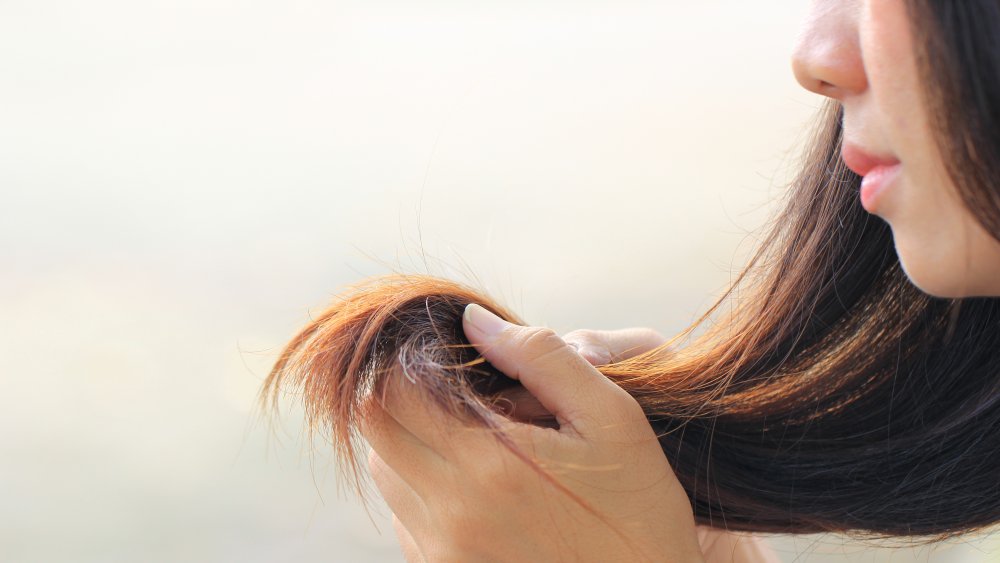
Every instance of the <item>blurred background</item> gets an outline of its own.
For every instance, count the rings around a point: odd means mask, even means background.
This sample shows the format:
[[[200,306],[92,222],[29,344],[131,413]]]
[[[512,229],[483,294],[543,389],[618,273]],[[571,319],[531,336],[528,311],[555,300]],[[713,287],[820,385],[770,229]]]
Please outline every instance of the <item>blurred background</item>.
[[[337,475],[323,445],[304,442],[301,413],[291,405],[273,426],[255,408],[256,391],[283,343],[347,283],[392,271],[431,273],[476,282],[533,323],[560,330],[649,326],[671,335],[695,319],[731,280],[784,191],[820,99],[798,88],[789,69],[790,52],[806,1],[436,0],[254,0],[48,1],[0,0],[0,350],[0,562],[401,561],[386,507],[375,502],[369,514],[352,495],[338,490]],[[785,561],[1000,561],[999,542],[981,536],[932,547],[883,550],[835,536],[773,539]]]

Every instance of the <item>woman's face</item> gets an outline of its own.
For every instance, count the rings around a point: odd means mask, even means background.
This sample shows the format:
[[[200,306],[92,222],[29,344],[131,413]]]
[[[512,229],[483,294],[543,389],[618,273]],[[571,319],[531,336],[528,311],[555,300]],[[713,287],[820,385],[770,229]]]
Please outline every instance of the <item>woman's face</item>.
[[[1000,243],[984,230],[965,206],[945,168],[929,121],[915,59],[914,44],[904,0],[815,0],[793,57],[793,67],[797,80],[808,90],[839,100],[844,110],[844,162],[864,178],[860,197],[865,209],[887,221],[892,229],[897,252],[908,277],[926,293],[943,297],[1000,295]]]

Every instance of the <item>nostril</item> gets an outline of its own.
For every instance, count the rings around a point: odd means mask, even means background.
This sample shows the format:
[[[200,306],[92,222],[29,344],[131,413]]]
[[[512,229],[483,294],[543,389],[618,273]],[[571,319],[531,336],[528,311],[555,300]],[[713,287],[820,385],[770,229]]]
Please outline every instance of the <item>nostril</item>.
[[[839,99],[840,93],[840,89],[833,83],[823,80],[817,80],[817,87],[815,91],[820,94],[829,97]]]
[[[796,72],[795,76],[802,87],[816,94],[842,101],[845,96],[855,93],[851,88],[845,88],[845,82],[841,80],[835,69],[820,68],[814,67],[796,67],[800,72]]]
[[[851,40],[819,36],[815,36],[808,42],[803,42],[797,47],[792,60],[792,70],[795,77],[802,87],[817,94],[838,99],[851,95],[861,94],[867,87],[867,79],[858,45]]]

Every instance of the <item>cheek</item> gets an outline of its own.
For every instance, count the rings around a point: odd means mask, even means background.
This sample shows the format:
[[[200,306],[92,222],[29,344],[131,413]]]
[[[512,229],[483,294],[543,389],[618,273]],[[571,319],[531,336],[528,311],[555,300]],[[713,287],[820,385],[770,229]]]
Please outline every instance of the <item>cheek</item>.
[[[903,163],[904,172],[901,183],[893,193],[886,194],[883,217],[890,223],[900,260],[910,279],[925,292],[941,297],[1000,296],[1000,243],[983,229],[965,206],[947,172],[932,129],[923,94],[926,87],[919,78],[912,35],[904,0],[864,0],[859,23],[859,36],[872,102],[866,121],[873,135],[877,134]]]
[[[924,104],[909,21],[902,0],[870,0],[859,22],[859,34],[865,71],[873,100],[879,114],[880,125],[892,148],[900,152],[913,135],[925,131],[927,122],[922,108]]]

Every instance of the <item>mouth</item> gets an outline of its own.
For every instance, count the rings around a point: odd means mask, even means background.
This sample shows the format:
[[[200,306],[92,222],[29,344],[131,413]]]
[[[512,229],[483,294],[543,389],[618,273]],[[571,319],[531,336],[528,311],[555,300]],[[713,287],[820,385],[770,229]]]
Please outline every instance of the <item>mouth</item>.
[[[842,150],[842,157],[846,166],[851,170],[863,178],[860,189],[861,203],[868,212],[873,213],[877,210],[880,198],[898,175],[901,168],[901,162],[893,156],[887,155],[879,155],[868,152],[854,144],[845,144]]]
[[[858,175],[862,177],[866,177],[877,168],[886,168],[899,165],[900,161],[896,158],[890,155],[880,155],[866,151],[857,145],[851,144],[845,144],[842,150],[842,157],[846,166]]]

